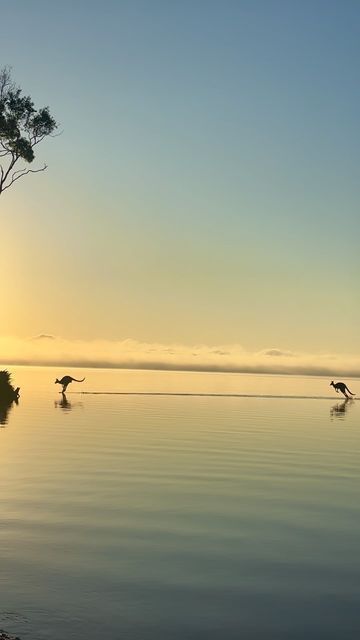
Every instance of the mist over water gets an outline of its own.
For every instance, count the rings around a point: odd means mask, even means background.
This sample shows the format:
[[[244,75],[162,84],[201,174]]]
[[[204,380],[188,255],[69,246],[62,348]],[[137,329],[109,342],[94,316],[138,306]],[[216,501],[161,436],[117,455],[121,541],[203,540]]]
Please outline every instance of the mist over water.
[[[359,403],[342,397],[329,387],[330,379],[311,377],[67,369],[12,367],[14,382],[21,387],[20,405],[11,407],[0,430],[1,464],[0,593],[0,627],[31,640],[93,640],[103,637],[152,640],[167,639],[273,638],[301,640],[307,638],[354,639],[358,626],[358,604],[355,596],[360,576],[358,533],[360,523],[359,490]],[[64,399],[54,381],[66,373],[86,381],[71,384]],[[356,394],[360,388],[359,379],[347,382]]]
[[[68,340],[49,334],[41,334],[28,339],[9,337],[0,337],[0,361],[15,365],[41,366],[110,368],[161,371],[248,373],[277,374],[360,377],[359,358],[358,354],[325,353],[319,354],[295,352],[277,348],[264,349],[252,352],[245,349],[239,344],[213,345],[200,344],[196,345],[147,343],[128,338],[120,341],[100,340]]]

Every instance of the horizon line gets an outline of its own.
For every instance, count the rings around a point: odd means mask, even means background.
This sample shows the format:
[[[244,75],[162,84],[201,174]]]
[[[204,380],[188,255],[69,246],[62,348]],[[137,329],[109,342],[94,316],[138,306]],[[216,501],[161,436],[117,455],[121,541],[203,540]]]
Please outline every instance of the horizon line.
[[[244,365],[234,366],[200,365],[195,366],[187,364],[156,363],[142,363],[136,362],[120,364],[116,364],[105,361],[73,362],[66,362],[54,359],[44,363],[32,360],[14,359],[0,361],[0,367],[15,366],[44,367],[71,367],[81,369],[98,369],[150,371],[201,373],[244,374],[265,375],[307,376],[318,377],[331,377],[344,376],[351,378],[360,379],[360,372],[352,371],[345,369],[337,373],[330,369],[322,367],[310,369],[305,366],[290,369],[278,367],[277,370],[266,366],[250,366]]]

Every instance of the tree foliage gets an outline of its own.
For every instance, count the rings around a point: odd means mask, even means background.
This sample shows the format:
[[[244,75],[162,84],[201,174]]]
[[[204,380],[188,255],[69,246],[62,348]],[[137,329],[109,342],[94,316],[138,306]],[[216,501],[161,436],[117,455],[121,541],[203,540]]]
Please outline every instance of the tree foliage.
[[[7,370],[2,370],[0,373],[0,399],[12,399],[19,396],[19,388],[15,389],[12,384],[12,378],[11,373]]]
[[[46,170],[47,166],[36,169],[31,169],[26,167],[18,168],[23,161],[28,164],[32,163],[35,157],[34,148],[57,129],[57,123],[51,115],[48,107],[36,109],[32,100],[29,96],[23,96],[21,89],[14,84],[9,67],[3,67],[0,71],[0,194],[11,186],[15,181],[28,174]]]

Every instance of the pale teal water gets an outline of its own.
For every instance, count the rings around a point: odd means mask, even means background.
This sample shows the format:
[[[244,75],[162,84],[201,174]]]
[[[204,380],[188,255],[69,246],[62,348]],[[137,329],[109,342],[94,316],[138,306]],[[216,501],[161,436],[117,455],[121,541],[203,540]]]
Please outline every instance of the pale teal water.
[[[359,401],[345,403],[328,387],[329,379],[88,370],[84,384],[70,387],[65,405],[52,381],[66,371],[13,367],[15,382],[23,388],[20,403],[9,411],[7,424],[0,429],[0,627],[31,640],[93,640],[101,638],[139,640],[301,639],[354,640],[360,630],[359,610],[360,554],[359,446],[360,442]],[[149,395],[91,395],[91,391],[149,392]],[[360,392],[360,381],[347,381],[352,390]],[[210,395],[150,395],[161,392]],[[72,371],[74,377],[82,377],[82,371]]]

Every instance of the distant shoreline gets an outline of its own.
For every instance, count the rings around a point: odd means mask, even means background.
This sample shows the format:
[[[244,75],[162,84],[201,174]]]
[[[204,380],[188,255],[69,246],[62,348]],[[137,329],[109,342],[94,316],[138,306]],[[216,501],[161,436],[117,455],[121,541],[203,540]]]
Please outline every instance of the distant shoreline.
[[[167,363],[140,363],[138,362],[119,364],[110,363],[105,361],[101,362],[92,361],[84,362],[85,361],[74,362],[58,360],[54,360],[44,363],[39,363],[31,360],[27,361],[19,359],[12,359],[4,361],[0,361],[0,367],[18,366],[31,367],[56,367],[78,369],[98,369],[140,371],[169,372],[221,374],[265,375],[278,376],[334,377],[338,378],[343,377],[355,379],[360,379],[360,370],[357,372],[346,370],[338,370],[321,367],[310,371],[304,367],[299,366],[296,370],[292,370],[285,367],[279,367],[275,372],[273,367],[266,367],[234,366],[198,365],[197,367],[187,364],[182,365]]]

